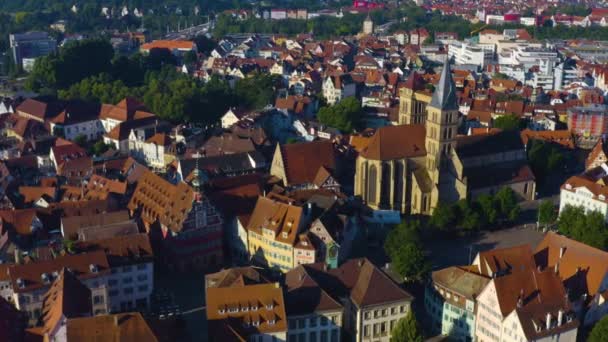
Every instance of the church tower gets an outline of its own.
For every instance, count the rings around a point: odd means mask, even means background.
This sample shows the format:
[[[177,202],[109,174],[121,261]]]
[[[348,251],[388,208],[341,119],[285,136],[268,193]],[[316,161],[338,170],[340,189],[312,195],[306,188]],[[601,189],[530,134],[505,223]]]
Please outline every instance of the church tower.
[[[420,75],[416,71],[412,70],[404,86],[400,91],[399,124],[424,124],[426,120],[426,109],[425,111],[426,104],[416,100],[415,92],[421,90],[423,82]]]
[[[427,115],[426,120],[426,134],[425,143],[427,154],[426,161],[430,176],[435,184],[439,184],[439,179],[440,171],[443,165],[449,158],[455,146],[455,140],[457,132],[458,120],[458,112],[459,106],[457,100],[455,85],[452,78],[448,58],[444,65],[439,82],[433,95],[431,101],[426,108]]]

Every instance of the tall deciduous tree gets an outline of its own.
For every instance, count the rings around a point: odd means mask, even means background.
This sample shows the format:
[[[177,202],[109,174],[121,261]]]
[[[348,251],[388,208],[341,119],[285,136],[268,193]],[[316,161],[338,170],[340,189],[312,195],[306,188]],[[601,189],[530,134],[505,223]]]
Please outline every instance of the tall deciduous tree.
[[[402,276],[407,281],[421,281],[429,270],[429,265],[421,248],[419,234],[420,225],[418,221],[404,222],[394,228],[389,234],[385,242],[385,250],[391,260],[393,269]]]
[[[332,106],[326,107],[322,107],[319,111],[317,115],[318,120],[323,124],[337,129],[345,133],[349,133],[360,126],[363,113],[360,102],[355,97],[349,97]]]
[[[411,309],[406,316],[400,319],[396,324],[391,333],[390,342],[420,342],[425,341],[420,326]]]

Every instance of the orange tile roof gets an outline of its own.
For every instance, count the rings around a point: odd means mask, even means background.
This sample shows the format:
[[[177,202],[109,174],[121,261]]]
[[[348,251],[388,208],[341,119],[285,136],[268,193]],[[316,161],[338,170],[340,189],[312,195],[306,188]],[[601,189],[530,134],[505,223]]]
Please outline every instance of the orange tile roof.
[[[508,248],[495,249],[481,252],[478,255],[480,273],[491,278],[494,274],[499,274],[513,270],[531,270],[535,269],[534,259],[530,245],[521,245]]]
[[[396,126],[387,126],[379,128],[373,136],[367,147],[362,150],[360,154],[363,158],[374,160],[391,160],[415,157],[424,156],[426,155],[425,145],[424,141],[426,132],[424,125],[398,125]]]
[[[14,292],[21,293],[27,292],[41,288],[49,287],[51,284],[45,284],[42,278],[43,273],[51,275],[55,272],[61,271],[64,267],[68,267],[71,271],[78,275],[78,279],[88,279],[103,276],[109,274],[110,270],[106,254],[102,251],[96,251],[94,252],[72,255],[61,256],[51,260],[36,262],[25,264],[14,265],[9,268],[9,275]],[[95,266],[95,269],[90,268],[91,265]],[[23,286],[18,286],[20,281]]]
[[[575,148],[573,137],[571,131],[567,130],[545,131],[535,131],[528,129],[526,129],[521,132],[522,141],[526,146],[529,140],[540,140],[558,144],[564,147],[571,149]]]
[[[194,196],[194,191],[190,186],[183,182],[174,185],[153,173],[147,170],[140,178],[134,193],[128,205],[128,210],[134,211],[141,208],[141,217],[145,224],[150,225],[158,221],[160,224],[174,232],[180,232],[184,222],[192,208]]]
[[[68,341],[83,341],[90,340],[98,342],[133,341],[142,341],[157,342],[158,340],[140,313],[135,312],[133,313],[126,313],[80,318],[68,319],[67,324],[66,333]]]
[[[42,307],[43,333],[52,333],[57,328],[63,318],[73,318],[81,316],[88,316],[92,314],[91,290],[85,285],[70,271],[65,268],[63,268],[49,289],[44,298]]]
[[[598,291],[602,290],[601,285],[608,272],[608,253],[555,233],[550,232],[545,235],[543,240],[536,246],[535,253],[536,262],[540,266],[553,269],[557,266],[559,276],[567,287],[571,284],[584,285],[584,292],[593,297]],[[560,251],[563,247],[563,254],[560,259]]]
[[[275,240],[292,245],[296,244],[296,240],[303,216],[303,211],[301,207],[283,203],[264,197],[259,197],[254,210],[247,226],[247,231],[253,231],[262,236],[262,229],[268,229],[273,231]]]
[[[195,44],[193,41],[177,40],[156,40],[149,43],[143,44],[140,50],[147,51],[155,49],[184,50],[191,50],[195,49]]]
[[[34,202],[38,200],[43,196],[47,196],[52,199],[56,198],[55,197],[56,189],[55,187],[21,186],[19,188],[19,192],[23,197],[24,203],[30,203]]]
[[[312,183],[319,170],[320,167],[324,167],[330,170],[335,170],[335,153],[332,141],[323,140],[306,143],[300,143],[283,145],[279,145],[286,177],[286,185]]]
[[[267,334],[287,331],[287,320],[282,290],[278,283],[265,284],[248,285],[243,288],[225,287],[220,288],[214,287],[206,289],[207,317],[211,329],[210,336],[215,332],[220,332],[228,326],[238,336],[246,340],[253,334]]]

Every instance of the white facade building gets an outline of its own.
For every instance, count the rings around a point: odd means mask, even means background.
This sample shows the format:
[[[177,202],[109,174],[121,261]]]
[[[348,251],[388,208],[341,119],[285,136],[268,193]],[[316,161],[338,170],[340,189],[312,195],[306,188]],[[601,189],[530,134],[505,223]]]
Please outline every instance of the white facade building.
[[[492,44],[476,44],[465,42],[454,42],[449,45],[448,52],[448,58],[454,59],[456,64],[469,64],[478,65],[482,68],[491,63],[494,59],[494,54],[495,46]]]

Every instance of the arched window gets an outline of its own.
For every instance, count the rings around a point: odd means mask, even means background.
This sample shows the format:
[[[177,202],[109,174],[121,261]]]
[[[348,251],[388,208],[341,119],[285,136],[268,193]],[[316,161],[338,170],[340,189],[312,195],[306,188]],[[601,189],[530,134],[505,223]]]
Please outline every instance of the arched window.
[[[376,194],[377,192],[376,188],[377,184],[377,169],[375,165],[371,165],[369,168],[369,172],[367,182],[367,202],[371,204],[376,204],[377,200]]]
[[[396,162],[394,167],[394,172],[395,176],[394,179],[395,185],[393,203],[396,205],[401,205],[403,196],[404,182],[404,165],[400,162]]]
[[[381,189],[381,193],[380,195],[381,199],[379,204],[384,207],[388,207],[390,203],[391,183],[392,183],[391,174],[391,166],[387,163],[382,163]]]

